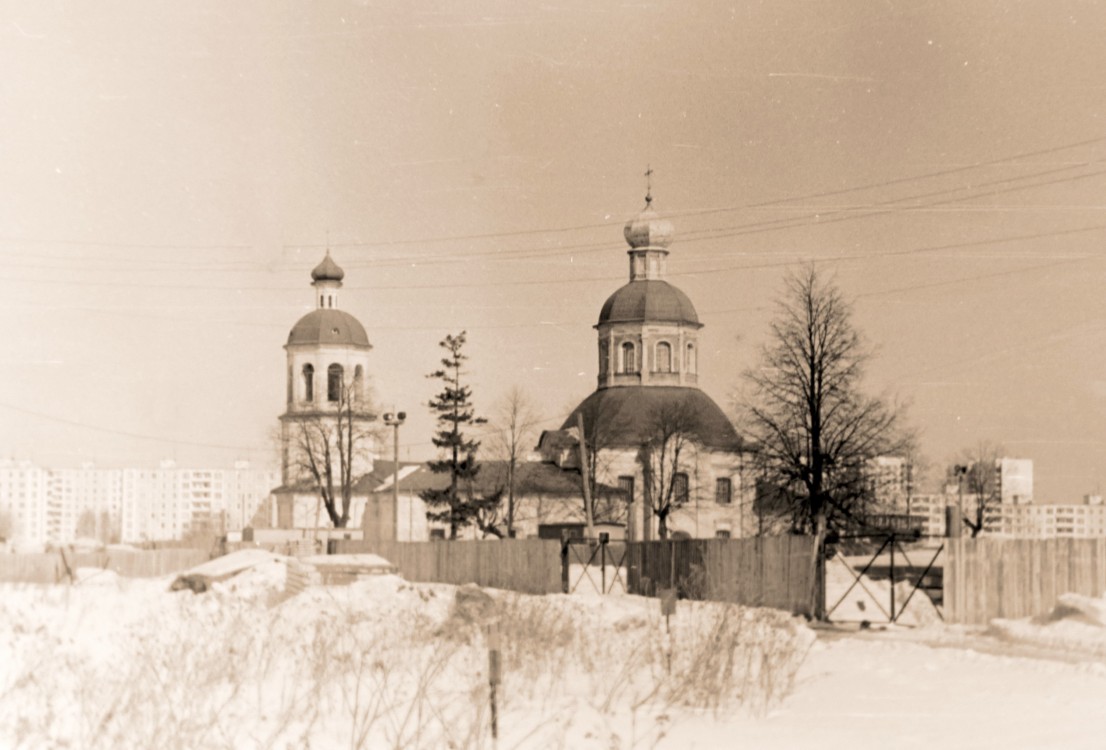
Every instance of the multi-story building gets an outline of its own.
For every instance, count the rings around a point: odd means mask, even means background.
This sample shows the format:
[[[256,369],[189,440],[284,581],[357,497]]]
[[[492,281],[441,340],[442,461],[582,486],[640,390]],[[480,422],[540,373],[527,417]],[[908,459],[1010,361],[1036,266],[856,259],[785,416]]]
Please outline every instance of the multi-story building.
[[[2,460],[0,464],[0,539],[14,549],[42,547],[48,539],[48,507],[50,476],[47,470],[28,461]]]
[[[219,533],[243,529],[280,479],[280,473],[276,471],[252,469],[246,461],[236,462],[233,469],[198,469],[178,468],[173,461],[162,461],[157,470],[141,469],[123,469],[122,494],[122,540],[126,542],[178,539],[194,529]]]
[[[1029,459],[1003,457],[995,460],[996,486],[998,496],[1000,501],[1003,505],[1012,504],[1027,504],[1033,502],[1033,461]]]
[[[80,537],[88,537],[107,542],[119,540],[122,511],[122,469],[98,469],[91,463],[86,462],[76,469],[50,470],[50,492],[48,510],[48,539],[53,542],[64,543],[73,541]]]

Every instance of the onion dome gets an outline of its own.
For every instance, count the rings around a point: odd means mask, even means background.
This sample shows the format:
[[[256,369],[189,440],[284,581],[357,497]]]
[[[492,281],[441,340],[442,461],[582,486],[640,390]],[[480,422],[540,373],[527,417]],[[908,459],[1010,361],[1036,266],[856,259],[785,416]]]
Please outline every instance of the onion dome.
[[[636,249],[653,248],[666,249],[674,237],[674,227],[670,222],[660,217],[652,208],[652,197],[647,195],[645,208],[636,216],[630,219],[624,227],[624,237],[631,248]]]
[[[344,271],[332,259],[328,250],[322,262],[312,270],[311,275],[314,282],[327,281],[332,281],[341,282],[344,277]]]

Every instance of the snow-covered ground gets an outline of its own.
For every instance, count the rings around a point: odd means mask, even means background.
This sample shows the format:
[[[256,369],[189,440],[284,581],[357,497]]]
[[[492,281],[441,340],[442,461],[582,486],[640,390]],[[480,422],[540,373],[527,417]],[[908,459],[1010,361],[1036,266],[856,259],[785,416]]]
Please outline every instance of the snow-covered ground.
[[[1106,746],[1106,629],[1095,614],[1106,609],[1106,600],[1073,600],[1041,622],[998,623],[987,633],[944,627],[847,632],[815,630],[779,611],[680,601],[668,637],[657,601],[631,596],[532,596],[431,584],[411,584],[386,574],[343,586],[289,587],[288,562],[276,556],[257,561],[202,593],[169,590],[172,579],[128,580],[100,571],[82,570],[74,586],[0,585],[0,748],[490,748],[487,623],[495,620],[504,665],[498,703],[499,748],[877,748],[1100,748]]]

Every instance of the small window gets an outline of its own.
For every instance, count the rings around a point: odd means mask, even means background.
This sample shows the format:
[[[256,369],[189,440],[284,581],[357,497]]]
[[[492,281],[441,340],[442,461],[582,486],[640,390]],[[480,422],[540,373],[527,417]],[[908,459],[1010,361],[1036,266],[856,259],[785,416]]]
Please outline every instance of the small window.
[[[731,504],[732,500],[732,486],[730,478],[720,478],[716,480],[716,503],[726,505]]]
[[[304,396],[304,400],[311,403],[314,399],[314,369],[312,364],[306,364],[303,368]]]
[[[683,472],[678,472],[673,475],[672,486],[672,503],[678,505],[687,504],[689,497],[689,486],[688,475]]]
[[[626,342],[621,345],[622,357],[622,373],[631,374],[638,372],[635,347],[632,342]]]
[[[718,529],[716,532],[716,538],[725,539],[731,539],[731,531],[728,529]]]
[[[656,371],[660,373],[667,373],[672,372],[672,357],[671,346],[666,342],[661,342],[656,345]]]
[[[429,534],[430,540],[445,540],[445,530],[441,528],[431,528]]]
[[[340,365],[335,363],[329,366],[327,373],[327,387],[328,401],[333,402],[339,402],[341,399],[341,395],[343,376],[343,369]]]

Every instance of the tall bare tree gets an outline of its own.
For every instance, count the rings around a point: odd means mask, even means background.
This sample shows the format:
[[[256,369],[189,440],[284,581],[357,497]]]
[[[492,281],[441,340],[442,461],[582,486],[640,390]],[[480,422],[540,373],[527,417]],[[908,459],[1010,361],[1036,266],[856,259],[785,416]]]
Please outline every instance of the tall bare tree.
[[[673,511],[690,499],[692,469],[695,449],[694,437],[699,418],[690,399],[683,398],[657,404],[648,413],[637,459],[642,468],[644,496],[652,515],[658,517],[658,535],[660,539],[668,539],[668,520]]]
[[[612,461],[620,449],[632,444],[631,430],[632,420],[613,405],[614,401],[601,398],[588,398],[579,407],[584,423],[585,460],[581,472],[587,484],[592,502],[592,515],[594,523],[624,523],[627,518],[627,502],[631,498],[613,497],[599,485],[598,477],[608,473]],[[581,508],[583,517],[587,517],[587,508],[581,495]]]
[[[948,476],[950,483],[958,485],[958,506],[963,499],[968,499],[969,508],[959,507],[959,512],[964,525],[969,529],[972,538],[977,538],[984,529],[984,521],[988,510],[1001,502],[1001,489],[995,464],[1005,453],[1003,446],[987,441],[980,441],[974,448],[964,449],[959,453],[955,464],[949,467]]]
[[[493,451],[504,459],[506,463],[505,491],[507,500],[504,519],[507,537],[513,537],[515,533],[516,499],[515,494],[518,463],[523,460],[534,440],[538,418],[536,408],[532,401],[523,389],[515,385],[499,401],[495,410],[494,424],[496,428],[491,440]]]
[[[338,397],[331,408],[296,417],[293,454],[298,473],[311,481],[334,528],[343,528],[349,523],[354,486],[361,477],[357,472],[365,465],[376,432],[371,428],[371,401],[361,382],[341,382],[337,390]]]
[[[900,410],[860,391],[863,368],[870,354],[852,323],[850,306],[834,283],[823,280],[812,264],[787,276],[785,291],[761,354],[762,366],[745,374],[753,390],[747,409],[750,428],[758,440],[760,468],[767,483],[781,490],[794,531],[814,534],[816,543],[811,565],[817,567],[817,557],[828,528],[844,526],[871,501],[871,485],[867,478],[868,461],[879,455],[903,455],[909,448],[912,437],[901,429]],[[814,596],[812,611],[819,616],[821,606]]]

